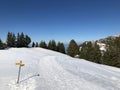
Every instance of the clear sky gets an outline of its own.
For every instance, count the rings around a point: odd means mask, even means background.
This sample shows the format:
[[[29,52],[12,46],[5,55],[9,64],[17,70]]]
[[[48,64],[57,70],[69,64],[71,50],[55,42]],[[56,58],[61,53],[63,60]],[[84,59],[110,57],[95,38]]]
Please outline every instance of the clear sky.
[[[3,41],[6,40],[6,36],[8,31],[16,33],[19,32],[23,32],[31,37],[33,41],[38,41],[43,40],[48,41],[52,39],[54,39],[57,41],[69,42],[71,39],[74,39],[79,42],[79,41],[94,40],[106,37],[112,35],[119,34],[120,32],[120,0],[0,0],[0,37]]]

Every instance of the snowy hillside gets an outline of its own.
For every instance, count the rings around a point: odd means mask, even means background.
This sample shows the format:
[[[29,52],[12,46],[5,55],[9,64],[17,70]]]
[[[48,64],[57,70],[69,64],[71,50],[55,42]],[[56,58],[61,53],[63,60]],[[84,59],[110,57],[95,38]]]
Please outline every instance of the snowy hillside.
[[[4,50],[0,50],[0,90],[120,90],[120,69],[112,67],[97,64],[81,59],[75,59],[65,55],[55,52],[52,51],[39,48],[19,48],[21,49],[14,48],[10,48],[12,49]],[[16,84],[18,72],[18,66],[15,65],[16,62],[22,60],[25,65],[26,66],[22,67],[20,80],[20,84]],[[40,76],[34,76],[37,75],[40,74]]]

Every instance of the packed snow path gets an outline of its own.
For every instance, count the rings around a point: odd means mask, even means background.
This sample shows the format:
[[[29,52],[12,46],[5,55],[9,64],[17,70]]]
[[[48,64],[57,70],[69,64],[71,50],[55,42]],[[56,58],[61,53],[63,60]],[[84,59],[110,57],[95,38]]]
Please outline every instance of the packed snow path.
[[[5,50],[1,50],[0,53],[0,90],[120,90],[120,69],[103,65],[96,64],[82,59],[78,59],[72,58],[66,55],[65,55],[55,52],[52,51],[39,48],[10,48],[12,49]],[[18,70],[18,66],[15,65],[16,62],[22,60],[25,65],[26,66],[22,67],[21,72],[20,83],[16,85]],[[39,74],[40,74],[40,76],[36,76]]]

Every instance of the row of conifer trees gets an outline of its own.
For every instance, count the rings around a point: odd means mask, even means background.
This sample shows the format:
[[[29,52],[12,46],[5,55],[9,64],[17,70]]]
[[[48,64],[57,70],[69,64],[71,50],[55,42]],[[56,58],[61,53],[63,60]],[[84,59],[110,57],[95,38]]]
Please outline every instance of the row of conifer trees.
[[[107,40],[103,42],[100,42],[106,44],[106,51],[101,51],[97,41],[95,42],[88,41],[81,44],[82,45],[77,45],[77,43],[73,40],[71,40],[68,46],[67,50],[67,54],[73,57],[75,57],[75,55],[79,55],[79,58],[86,59],[86,60],[101,64],[109,65],[111,66],[120,67],[120,36],[118,37],[113,38],[115,39],[111,38],[107,38]]]
[[[13,33],[12,32],[8,32],[6,41],[4,44],[3,42],[0,38],[0,49],[4,49],[10,47],[28,47],[29,43],[30,45],[31,39],[28,35],[24,35],[23,31],[22,33],[18,33],[17,36]]]
[[[32,47],[39,47],[52,50],[66,54],[72,57],[74,57],[78,56],[78,58],[82,58],[96,63],[109,65],[113,66],[120,67],[120,37],[116,37],[115,39],[109,38],[108,39],[108,40],[104,42],[107,46],[110,46],[106,48],[106,51],[101,53],[100,47],[97,44],[97,42],[94,42],[94,43],[90,41],[85,42],[80,45],[77,44],[75,40],[71,40],[69,43],[67,48],[65,48],[64,43],[60,42],[56,43],[56,41],[54,40],[50,40],[48,43],[48,44],[44,41],[39,42],[41,43],[35,42],[37,43],[33,42],[32,43]],[[28,35],[24,35],[24,33],[18,33],[16,36],[14,33],[8,32],[7,36],[6,43],[3,43],[1,39],[0,40],[0,49],[3,49],[9,47],[29,47],[30,42],[31,44],[31,39]]]
[[[18,33],[16,36],[14,33],[10,32],[8,32],[6,41],[4,44],[3,42],[0,38],[0,49],[3,49],[13,47],[19,47],[17,48],[22,47],[30,47],[31,39],[28,35],[26,35],[22,32],[23,33]],[[48,46],[45,41],[41,41],[40,43],[36,42],[37,43],[33,42],[32,44],[32,47],[39,47],[48,49],[60,52],[65,54],[65,48],[63,43],[61,42],[56,43],[55,40],[50,40],[48,44]]]
[[[40,43],[36,42],[37,43],[33,42],[32,45],[32,47],[39,47],[52,50],[55,51],[57,51],[65,54],[65,48],[63,43],[61,42],[56,43],[56,41],[54,40],[50,40],[48,44],[47,45],[45,41],[41,41]]]

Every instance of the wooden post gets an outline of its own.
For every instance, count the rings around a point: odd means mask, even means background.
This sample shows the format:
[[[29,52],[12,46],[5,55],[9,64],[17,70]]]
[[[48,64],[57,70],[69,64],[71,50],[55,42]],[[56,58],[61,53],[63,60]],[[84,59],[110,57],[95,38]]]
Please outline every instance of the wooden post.
[[[19,66],[18,76],[17,83],[18,84],[19,84],[20,74],[22,65],[23,67],[24,65],[21,60],[20,62],[19,62],[18,62],[15,64]]]

